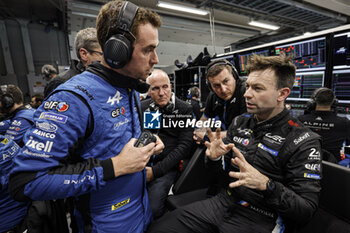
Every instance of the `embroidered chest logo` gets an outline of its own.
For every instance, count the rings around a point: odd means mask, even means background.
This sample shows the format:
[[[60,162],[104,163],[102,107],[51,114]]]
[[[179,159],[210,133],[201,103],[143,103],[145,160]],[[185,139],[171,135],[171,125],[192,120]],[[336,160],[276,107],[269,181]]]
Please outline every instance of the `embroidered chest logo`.
[[[285,140],[286,139],[278,135],[273,135],[270,133],[266,133],[265,136],[267,141],[271,142],[272,143],[280,144],[284,142]]]
[[[120,101],[123,97],[120,96],[120,92],[118,90],[115,95],[113,97],[109,96],[108,101],[105,103],[109,103],[113,106],[115,103],[116,101],[118,105]]]

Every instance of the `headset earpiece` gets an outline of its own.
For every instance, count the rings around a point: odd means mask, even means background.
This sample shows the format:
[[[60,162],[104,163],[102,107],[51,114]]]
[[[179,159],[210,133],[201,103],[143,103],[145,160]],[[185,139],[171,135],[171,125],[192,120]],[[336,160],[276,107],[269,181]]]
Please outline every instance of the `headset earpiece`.
[[[136,5],[130,2],[126,1],[123,4],[119,13],[118,20],[117,28],[120,32],[110,37],[105,43],[103,47],[103,52],[105,61],[110,67],[118,69],[123,67],[130,61],[133,51],[133,44],[132,46],[133,41],[126,37],[126,35],[135,38],[131,32],[131,28],[138,9]]]
[[[14,105],[14,101],[13,96],[9,93],[7,93],[7,85],[1,85],[1,90],[3,94],[0,97],[0,101],[2,105],[2,110],[6,112],[9,112]]]

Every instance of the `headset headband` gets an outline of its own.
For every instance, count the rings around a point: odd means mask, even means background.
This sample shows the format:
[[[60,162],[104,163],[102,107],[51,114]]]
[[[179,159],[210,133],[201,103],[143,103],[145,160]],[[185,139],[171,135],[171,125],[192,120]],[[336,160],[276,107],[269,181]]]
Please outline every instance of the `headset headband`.
[[[224,60],[216,60],[218,61],[214,61],[211,65],[210,63],[206,69],[206,73],[213,67],[219,65],[227,65],[233,68],[234,68],[232,64],[232,63],[229,62]]]
[[[130,2],[126,1],[123,4],[119,14],[118,19],[117,29],[119,29],[132,35],[135,40],[135,36],[131,33],[131,28],[138,9],[138,6]]]

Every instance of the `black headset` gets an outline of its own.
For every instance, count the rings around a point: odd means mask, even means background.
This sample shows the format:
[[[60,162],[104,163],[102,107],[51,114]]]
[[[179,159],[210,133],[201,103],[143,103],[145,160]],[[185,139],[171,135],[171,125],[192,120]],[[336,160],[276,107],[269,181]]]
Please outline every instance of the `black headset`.
[[[109,38],[105,43],[103,49],[104,59],[109,66],[117,69],[121,68],[127,64],[131,58],[134,49],[132,44],[133,42],[124,35],[128,35],[135,39],[135,36],[131,32],[131,28],[138,9],[138,6],[130,2],[125,1],[122,6],[119,13],[118,20],[116,28],[120,31]],[[107,34],[108,37],[108,34],[110,28],[109,27]]]
[[[43,73],[46,78],[49,79],[51,74],[55,73],[55,74],[57,73],[56,69],[53,69],[51,68],[47,65],[46,64],[43,68]]]
[[[221,65],[230,66],[232,69],[232,74],[233,76],[236,81],[239,79],[239,76],[237,71],[233,64],[227,61],[227,60],[222,59],[220,60],[216,60],[209,64],[206,69],[206,74],[207,74],[209,70],[215,66]],[[206,85],[208,86],[209,90],[215,92],[212,89],[212,88],[207,76],[206,81]]]
[[[175,109],[175,105],[174,100],[175,102],[175,97],[173,93],[171,98],[169,102],[163,107],[159,107],[153,100],[152,98],[149,107],[150,111],[155,111],[159,110],[162,113],[168,114],[172,114],[173,113]]]
[[[2,85],[1,88],[2,93],[3,93],[0,98],[0,101],[2,105],[2,109],[6,112],[9,112],[14,105],[14,100],[12,94],[8,93],[7,92],[7,85]]]
[[[199,98],[199,88],[197,87],[192,87],[188,89],[188,93],[187,98],[190,99],[193,97]]]
[[[311,96],[309,101],[307,103],[306,107],[307,111],[312,111],[316,109],[316,106],[317,100],[322,93],[332,91],[332,90],[326,87],[321,87],[317,89],[316,89]],[[332,109],[335,109],[338,103],[338,100],[334,94],[335,93],[333,93],[334,97],[331,106]]]

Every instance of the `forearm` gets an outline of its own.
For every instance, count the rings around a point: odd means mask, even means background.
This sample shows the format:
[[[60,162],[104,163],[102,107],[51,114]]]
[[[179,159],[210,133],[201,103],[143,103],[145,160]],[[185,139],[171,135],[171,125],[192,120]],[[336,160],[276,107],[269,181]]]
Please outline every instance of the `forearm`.
[[[10,176],[10,192],[14,199],[18,201],[35,200],[48,200],[64,198],[81,195],[100,188],[104,185],[106,180],[113,178],[113,166],[109,159],[102,161],[90,158],[83,162],[74,164],[68,164],[64,165],[62,164],[47,171],[29,172],[20,172]]]

